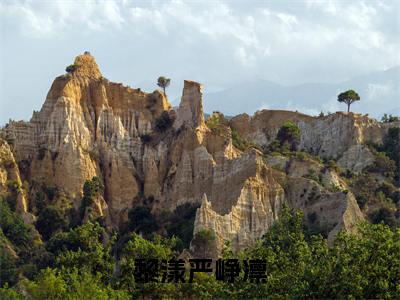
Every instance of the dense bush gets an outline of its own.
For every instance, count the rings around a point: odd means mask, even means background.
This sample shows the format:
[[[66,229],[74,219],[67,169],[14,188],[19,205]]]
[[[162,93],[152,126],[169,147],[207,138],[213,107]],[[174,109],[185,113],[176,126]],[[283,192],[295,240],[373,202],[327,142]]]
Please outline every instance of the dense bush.
[[[15,283],[19,276],[31,277],[35,276],[38,270],[49,263],[51,259],[38,241],[34,228],[30,225],[25,224],[21,217],[14,212],[12,212],[5,201],[0,198],[0,282],[0,286],[7,284],[11,285]]]
[[[290,149],[290,150],[295,151],[300,141],[300,139],[301,133],[299,128],[296,124],[291,121],[286,121],[281,127],[278,132],[277,136],[277,140],[279,141],[281,146],[288,145]]]
[[[66,67],[66,72],[69,73],[73,73],[78,67],[77,65],[73,64]]]
[[[163,132],[165,131],[172,126],[173,122],[173,120],[170,115],[168,111],[163,111],[163,112],[155,121],[155,129],[159,132]]]
[[[395,177],[396,183],[397,181],[400,185],[400,157],[399,152],[400,154],[400,127],[390,127],[387,134],[383,140],[383,144],[379,145],[373,144],[375,145],[371,145],[379,152],[383,153],[388,157],[395,162],[396,170]]]
[[[389,208],[384,206],[371,212],[369,216],[371,220],[374,224],[378,224],[382,222],[387,225],[393,228],[398,227],[400,224],[399,220],[397,220],[395,216],[394,211]]]
[[[236,129],[232,128],[231,132],[232,138],[232,142],[233,146],[242,151],[244,151],[251,146],[251,142],[250,144],[248,141],[241,137],[241,136]]]
[[[381,121],[381,122],[386,123],[388,123],[400,121],[400,118],[398,116],[394,116],[390,114],[388,116],[386,113],[382,116]]]
[[[164,239],[157,236],[149,241],[136,234],[130,235],[119,256],[115,255],[113,246],[115,238],[104,239],[107,233],[102,227],[94,223],[88,223],[67,232],[55,234],[47,243],[48,248],[56,257],[56,264],[50,269],[45,269],[33,279],[21,279],[15,289],[7,287],[0,288],[0,299],[16,299],[20,298],[37,299],[116,299],[139,298],[226,299],[303,298],[339,298],[396,299],[400,288],[400,230],[393,230],[382,224],[375,225],[364,223],[359,226],[357,235],[343,232],[339,233],[332,247],[328,247],[327,240],[318,235],[309,235],[304,226],[304,216],[300,211],[290,210],[285,206],[279,218],[260,241],[236,255],[240,260],[259,259],[266,261],[266,282],[251,282],[243,280],[243,265],[238,278],[232,283],[217,281],[214,275],[197,274],[193,283],[140,283],[135,280],[136,265],[135,258],[168,260],[179,255],[174,250],[177,239]],[[204,230],[195,235],[195,243],[205,244],[214,243],[215,237],[212,232]],[[224,258],[232,258],[235,254],[226,250]],[[188,271],[184,277],[188,280]]]
[[[189,244],[193,237],[194,223],[196,212],[198,206],[190,203],[186,203],[181,205],[177,206],[173,213],[169,216],[167,222],[169,223],[166,227],[168,235],[170,238],[174,236],[179,237],[181,243],[178,245],[178,249],[182,250],[185,248],[189,249]]]
[[[67,227],[68,223],[61,209],[56,206],[49,205],[40,213],[36,222],[36,228],[46,240],[50,238],[54,233]]]
[[[57,193],[57,188],[55,187],[45,187],[44,189],[48,199],[51,201],[53,201]]]
[[[94,176],[91,180],[86,180],[83,187],[83,196],[81,204],[81,210],[80,208],[81,218],[82,216],[83,218],[86,207],[92,205],[94,199],[98,196],[104,193],[104,186],[100,179],[98,177]]]
[[[150,209],[148,207],[144,206],[138,206],[129,211],[128,215],[129,221],[129,228],[134,231],[137,232],[147,235],[153,232],[158,229],[158,225],[155,218],[152,214]]]
[[[215,233],[211,230],[205,229],[201,229],[195,234],[191,244],[191,246],[195,249],[196,253],[202,254],[201,255],[201,257],[212,257],[212,254],[215,253],[216,249],[216,238]]]
[[[20,250],[25,249],[30,249],[34,243],[33,230],[32,226],[25,224],[21,217],[15,213],[11,211],[7,203],[0,197],[0,227],[5,236],[9,240]]]
[[[101,282],[99,273],[95,275],[81,270],[77,267],[71,270],[61,270],[49,269],[43,270],[39,276],[33,281],[25,280],[21,281],[21,288],[23,289],[27,299],[39,300],[46,299],[88,299],[113,299],[126,300],[131,299],[126,291],[113,289],[110,285],[106,285]],[[2,293],[11,292],[4,289],[0,294]],[[10,298],[14,300],[19,298]]]
[[[66,232],[59,233],[53,236],[48,243],[48,250],[50,251],[56,256],[55,261],[55,266],[61,269],[66,269],[73,270],[73,268],[78,267],[82,270],[85,270],[93,274],[100,273],[102,281],[106,283],[110,282],[112,275],[115,261],[112,255],[111,249],[114,242],[112,238],[108,243],[103,242],[106,232],[98,223],[89,222],[85,224]]]

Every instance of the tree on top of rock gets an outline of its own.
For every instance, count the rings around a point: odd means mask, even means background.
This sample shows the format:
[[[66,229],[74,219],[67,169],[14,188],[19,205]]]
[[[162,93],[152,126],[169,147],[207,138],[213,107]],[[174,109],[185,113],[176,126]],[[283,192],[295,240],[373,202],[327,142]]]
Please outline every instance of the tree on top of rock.
[[[163,76],[161,76],[158,78],[157,85],[162,88],[165,95],[166,95],[166,91],[165,93],[166,87],[168,87],[170,84],[171,79],[170,81],[170,79]]]
[[[347,104],[348,108],[347,112],[351,111],[350,110],[350,105],[355,102],[360,100],[360,96],[353,90],[348,90],[338,95],[338,102],[345,103]]]

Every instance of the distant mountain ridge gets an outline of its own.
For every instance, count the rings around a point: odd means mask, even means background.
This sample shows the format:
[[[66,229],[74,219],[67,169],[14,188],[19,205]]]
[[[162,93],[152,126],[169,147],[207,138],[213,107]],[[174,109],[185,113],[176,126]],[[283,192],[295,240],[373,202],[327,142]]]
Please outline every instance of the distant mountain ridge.
[[[251,114],[258,110],[265,108],[270,109],[274,109],[297,110],[309,114],[317,114],[322,111],[327,112],[332,112],[340,110],[346,110],[344,106],[337,102],[337,94],[348,89],[353,89],[357,91],[361,98],[360,102],[353,104],[352,109],[353,111],[371,115],[372,117],[379,118],[385,113],[400,115],[400,66],[396,66],[385,71],[375,72],[369,74],[358,76],[344,82],[332,84],[326,83],[307,83],[299,85],[289,86],[282,85],[266,80],[259,80],[246,82],[218,92],[204,94],[205,111],[209,113],[213,111],[220,111],[225,114],[234,115],[245,112]],[[382,105],[382,103],[388,104],[390,105]]]

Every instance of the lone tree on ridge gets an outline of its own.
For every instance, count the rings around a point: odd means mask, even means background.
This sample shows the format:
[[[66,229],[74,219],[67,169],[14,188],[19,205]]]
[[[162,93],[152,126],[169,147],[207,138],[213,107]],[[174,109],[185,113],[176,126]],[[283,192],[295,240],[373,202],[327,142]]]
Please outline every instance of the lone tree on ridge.
[[[161,76],[158,78],[157,85],[162,88],[165,95],[166,95],[166,87],[168,87],[170,83],[171,80],[170,79],[163,76]]]
[[[355,102],[360,100],[360,96],[353,90],[348,90],[338,95],[338,102],[345,103],[346,103],[348,108],[347,111],[348,113],[350,110],[350,105]]]

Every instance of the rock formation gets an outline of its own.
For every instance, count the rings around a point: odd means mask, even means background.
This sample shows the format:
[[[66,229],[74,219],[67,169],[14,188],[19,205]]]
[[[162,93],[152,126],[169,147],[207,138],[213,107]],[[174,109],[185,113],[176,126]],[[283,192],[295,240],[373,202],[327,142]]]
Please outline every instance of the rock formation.
[[[341,229],[351,230],[363,216],[351,192],[346,192],[346,187],[335,172],[326,171],[316,162],[268,156],[253,148],[243,152],[232,144],[232,130],[259,146],[265,146],[272,142],[284,120],[292,120],[299,125],[302,133],[300,147],[320,156],[338,159],[339,165],[357,171],[374,161],[369,149],[362,146],[366,141],[379,142],[388,127],[361,115],[337,113],[320,119],[292,112],[263,110],[252,117],[245,115],[236,116],[228,124],[211,130],[204,120],[201,84],[185,80],[181,103],[177,111],[173,111],[164,94],[159,91],[147,93],[109,81],[103,77],[93,57],[86,52],[75,59],[73,72],[55,78],[40,112],[34,112],[30,122],[9,122],[2,133],[13,150],[12,154],[8,145],[3,141],[0,148],[2,158],[0,175],[2,191],[8,180],[26,180],[32,186],[25,196],[22,192],[17,202],[19,211],[35,213],[35,191],[42,187],[55,188],[57,198],[62,197],[78,211],[82,204],[82,189],[85,182],[95,176],[104,184],[104,194],[94,200],[91,211],[94,216],[103,216],[109,226],[120,226],[127,221],[128,211],[137,205],[148,205],[155,215],[185,203],[196,203],[201,205],[197,213],[194,232],[204,229],[211,229],[216,233],[218,250],[222,249],[225,242],[230,240],[234,249],[242,249],[261,237],[276,220],[284,201],[308,214],[318,214],[313,223],[318,223],[326,229],[330,239]],[[321,174],[322,181],[318,183],[303,177],[310,168]],[[329,190],[332,185],[340,190]],[[91,218],[87,212],[84,219]]]
[[[291,120],[298,125],[301,131],[300,149],[306,150],[314,154],[324,158],[331,158],[339,160],[339,164],[345,168],[349,168],[355,171],[360,171],[365,167],[373,162],[373,157],[368,149],[362,145],[368,142],[373,143],[382,143],[382,139],[390,126],[400,126],[396,123],[380,123],[373,119],[357,114],[339,112],[322,117],[313,117],[296,112],[271,110],[261,110],[252,117],[244,114],[235,117],[230,121],[230,125],[234,128],[244,137],[261,146],[267,146],[274,140],[279,129],[285,121]]]
[[[202,92],[203,86],[196,82],[184,80],[184,85],[181,103],[180,103],[178,111],[178,117],[174,125],[176,129],[180,127],[184,124],[191,127],[196,128],[204,125],[204,116],[202,98]]]

